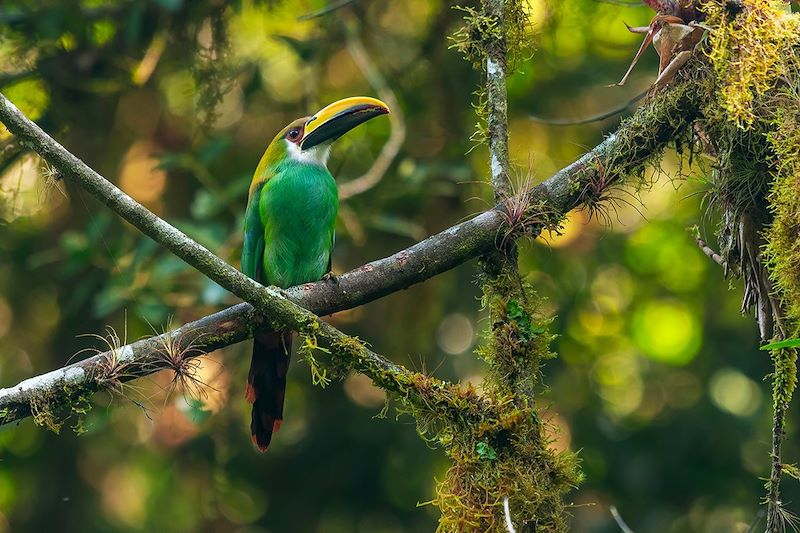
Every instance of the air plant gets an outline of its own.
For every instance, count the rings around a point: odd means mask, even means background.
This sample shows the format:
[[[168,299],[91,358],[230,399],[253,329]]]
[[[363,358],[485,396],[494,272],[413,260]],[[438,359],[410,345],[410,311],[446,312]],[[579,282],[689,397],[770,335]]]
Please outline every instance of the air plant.
[[[187,401],[191,399],[200,400],[207,395],[206,388],[212,388],[209,384],[203,381],[200,375],[202,363],[196,356],[206,353],[198,348],[198,341],[206,334],[191,330],[183,331],[178,330],[170,332],[165,331],[156,338],[160,346],[154,351],[151,360],[153,365],[160,369],[165,368],[173,371],[173,377],[168,388],[168,397],[175,390],[179,388]]]
[[[702,39],[707,28],[702,24],[701,15],[696,9],[692,0],[643,0],[643,2],[656,11],[656,15],[648,26],[635,27],[627,26],[629,31],[646,35],[624,76],[616,85],[624,85],[644,51],[652,44],[660,57],[658,76],[652,87],[656,88],[664,86],[671,82],[680,68],[691,58],[695,49]]]

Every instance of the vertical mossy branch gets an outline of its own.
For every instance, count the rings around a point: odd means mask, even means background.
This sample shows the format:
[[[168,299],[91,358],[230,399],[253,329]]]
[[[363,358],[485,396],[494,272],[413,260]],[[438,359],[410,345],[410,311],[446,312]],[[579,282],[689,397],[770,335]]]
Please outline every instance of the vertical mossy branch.
[[[486,92],[487,106],[487,133],[490,156],[491,181],[496,202],[502,201],[510,196],[508,136],[508,123],[507,114],[508,110],[506,84],[507,52],[507,43],[505,31],[505,0],[485,0],[485,15],[490,20],[493,31],[487,34],[485,45]]]
[[[704,109],[706,134],[714,140],[717,159],[712,200],[720,205],[723,215],[719,234],[726,271],[743,278],[745,286],[743,310],[755,309],[762,340],[778,340],[797,336],[800,310],[800,251],[796,244],[800,235],[797,212],[800,201],[797,185],[800,181],[800,137],[797,118],[800,114],[800,19],[785,2],[777,0],[742,0],[732,10],[729,1],[707,0],[702,5],[710,31],[708,54],[713,71],[716,98],[708,102]],[[796,350],[789,348],[771,350],[773,365],[773,423],[770,476],[767,482],[767,533],[782,531],[795,519],[785,508],[780,496],[780,481],[787,468],[782,458],[786,413],[796,385]]]
[[[786,416],[791,399],[797,383],[796,369],[797,359],[796,349],[772,349],[771,354],[775,370],[773,377],[773,418],[771,464],[770,477],[766,485],[768,510],[767,517],[767,533],[772,533],[785,530],[784,522],[787,515],[780,498],[780,484],[784,469],[782,458],[782,443],[785,437],[785,424]]]
[[[483,293],[483,303],[489,313],[489,331],[478,353],[489,365],[483,384],[484,394],[499,411],[495,419],[486,418],[457,432],[443,432],[449,438],[443,443],[454,464],[437,488],[436,504],[441,508],[439,531],[506,531],[504,500],[508,504],[512,523],[518,531],[556,532],[567,531],[567,515],[562,497],[580,478],[575,457],[572,453],[557,453],[549,448],[545,421],[541,420],[535,408],[533,394],[540,372],[540,361],[550,356],[549,345],[552,338],[547,331],[548,319],[540,312],[536,295],[520,276],[516,241],[509,235],[505,239],[499,231],[494,247],[481,257],[479,276]],[[492,187],[495,201],[505,209],[514,201],[510,175],[506,80],[509,55],[519,51],[519,38],[526,30],[526,14],[517,0],[484,0],[481,13],[467,8],[467,28],[458,34],[470,38],[458,43],[475,66],[485,69],[486,84],[478,111],[487,124],[484,133],[488,145]]]

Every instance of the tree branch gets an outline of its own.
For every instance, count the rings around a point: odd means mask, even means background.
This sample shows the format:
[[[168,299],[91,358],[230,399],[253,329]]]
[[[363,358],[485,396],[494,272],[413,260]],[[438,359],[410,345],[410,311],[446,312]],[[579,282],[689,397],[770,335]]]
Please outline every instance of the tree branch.
[[[424,389],[417,383],[415,374],[368,349],[365,345],[321,320],[311,312],[286,299],[277,287],[264,287],[235,269],[183,233],[155,215],[96,172],[54,140],[26,117],[4,96],[0,94],[0,119],[22,144],[30,147],[61,173],[64,178],[85,189],[131,224],[224,288],[248,302],[261,312],[273,329],[290,329],[320,338],[344,361],[343,366],[366,374],[378,385],[388,391],[400,394],[405,400],[426,409],[438,403],[432,396],[430,385]],[[435,387],[445,394],[456,386],[433,380]],[[80,376],[77,371],[61,377],[70,384]]]
[[[488,112],[487,121],[490,158],[491,181],[494,194],[495,202],[500,202],[511,196],[511,188],[509,170],[508,134],[506,77],[507,53],[505,30],[505,0],[487,0],[485,4],[486,14],[494,19],[499,29],[499,35],[490,39],[486,46],[486,73],[487,77],[486,90]]]
[[[20,113],[18,109],[0,93],[0,119],[21,143],[37,152],[64,176],[89,191],[118,214],[218,283],[256,306],[258,313],[249,304],[240,304],[186,325],[173,332],[127,345],[118,350],[126,366],[124,376],[136,377],[169,367],[158,355],[158,347],[169,341],[192,342],[191,357],[248,339],[254,328],[271,326],[307,330],[312,323],[319,326],[318,335],[341,349],[337,354],[356,370],[365,373],[386,390],[408,394],[407,399],[430,407],[431,398],[419,395],[420,389],[453,391],[453,386],[430,379],[419,388],[420,376],[390,362],[318,319],[313,313],[326,314],[360,305],[433,277],[491,249],[500,238],[507,219],[502,204],[389,257],[372,262],[340,276],[338,285],[324,282],[306,284],[287,290],[290,301],[274,288],[265,288],[250,280],[180,232],[145,209],[70,153]],[[585,200],[584,187],[602,175],[606,181],[619,180],[626,174],[637,171],[697,117],[702,92],[697,86],[685,86],[666,91],[640,110],[615,133],[575,162],[525,193],[531,205],[557,212],[565,212],[578,206]],[[113,354],[106,352],[58,370],[22,382],[16,386],[0,390],[0,423],[9,423],[30,415],[32,398],[67,399],[73,389],[98,390],[96,369]],[[544,225],[528,226],[527,233],[536,237]]]
[[[703,239],[696,235],[695,239],[696,243],[703,253],[719,265],[724,267],[725,263],[724,258],[718,253],[711,248]]]

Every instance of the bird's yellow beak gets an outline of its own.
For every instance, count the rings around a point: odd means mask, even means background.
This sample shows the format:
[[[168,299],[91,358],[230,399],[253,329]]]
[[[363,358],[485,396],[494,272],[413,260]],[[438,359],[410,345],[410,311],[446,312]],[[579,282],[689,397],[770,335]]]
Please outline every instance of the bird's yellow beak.
[[[306,150],[327,141],[333,141],[357,126],[377,116],[390,113],[387,105],[378,99],[367,97],[350,97],[335,102],[327,106],[309,118],[305,125],[303,138],[300,143],[301,150]]]

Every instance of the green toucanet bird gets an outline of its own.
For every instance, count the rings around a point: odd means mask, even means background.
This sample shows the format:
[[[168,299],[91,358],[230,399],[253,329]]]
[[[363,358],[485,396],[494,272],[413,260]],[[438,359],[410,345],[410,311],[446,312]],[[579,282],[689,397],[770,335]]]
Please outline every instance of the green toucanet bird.
[[[269,144],[256,169],[250,188],[245,217],[242,272],[264,285],[273,285],[283,288],[319,280],[331,272],[331,259],[338,206],[338,194],[336,184],[326,165],[332,143],[346,132],[371,118],[390,112],[382,101],[366,97],[352,97],[335,102],[312,116],[296,120],[284,128]],[[256,333],[245,398],[252,404],[251,432],[254,443],[262,451],[266,451],[274,432],[279,429],[283,416],[284,397],[292,336],[291,331]]]

